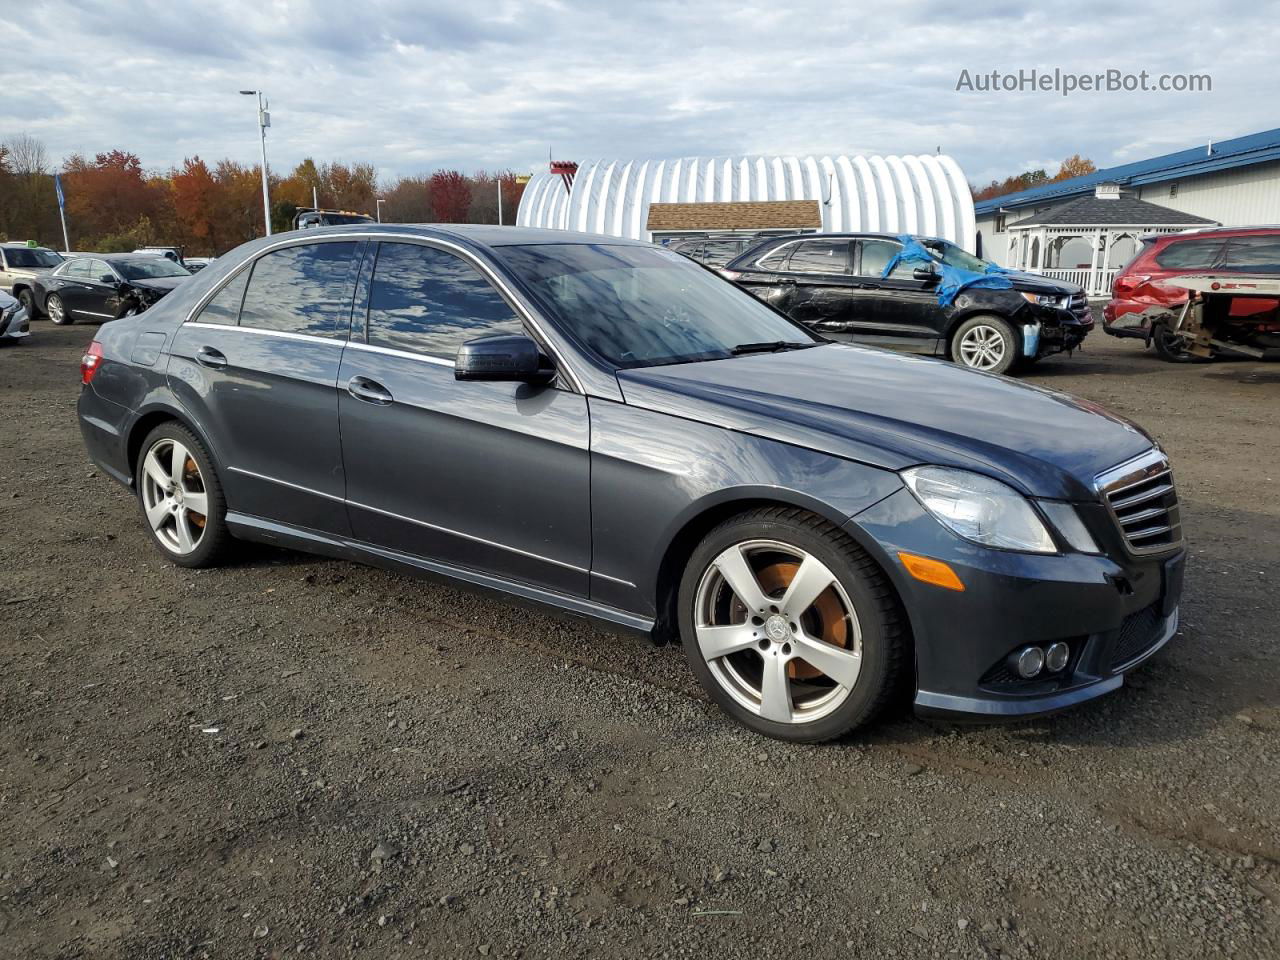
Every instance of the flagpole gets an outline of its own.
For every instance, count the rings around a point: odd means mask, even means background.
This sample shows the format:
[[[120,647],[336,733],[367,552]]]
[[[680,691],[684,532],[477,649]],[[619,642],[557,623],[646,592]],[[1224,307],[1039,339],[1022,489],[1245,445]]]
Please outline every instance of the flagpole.
[[[60,175],[55,174],[55,184],[64,241],[64,253],[69,253],[69,240],[65,212],[65,202],[60,179]]]

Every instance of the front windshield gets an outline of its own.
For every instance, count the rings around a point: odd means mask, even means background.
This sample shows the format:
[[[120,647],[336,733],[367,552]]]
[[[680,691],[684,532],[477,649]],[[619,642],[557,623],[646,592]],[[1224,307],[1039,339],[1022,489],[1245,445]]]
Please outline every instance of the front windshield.
[[[954,244],[944,241],[925,241],[924,246],[936,257],[941,261],[953,267],[983,274],[993,264],[967,252]]]
[[[113,265],[119,273],[129,280],[139,280],[189,276],[190,272],[180,265],[162,256],[115,261]]]
[[[569,335],[614,366],[624,368],[726,358],[743,344],[793,343],[807,346],[821,341],[738,288],[678,254],[655,247],[599,244],[541,244],[496,247],[494,253],[529,286]]]
[[[56,267],[64,260],[59,254],[51,250],[36,248],[5,248],[5,258],[11,267],[41,268]]]

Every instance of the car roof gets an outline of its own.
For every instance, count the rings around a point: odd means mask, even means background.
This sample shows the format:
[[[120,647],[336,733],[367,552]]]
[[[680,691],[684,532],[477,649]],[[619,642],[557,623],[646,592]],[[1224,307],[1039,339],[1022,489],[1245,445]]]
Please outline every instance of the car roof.
[[[1254,225],[1250,226],[1221,226],[1197,228],[1170,233],[1146,234],[1139,238],[1144,241],[1152,240],[1159,241],[1169,241],[1192,238],[1205,235],[1242,235],[1276,233],[1280,233],[1280,225]]]
[[[598,244],[652,246],[649,242],[613,236],[544,228],[474,224],[392,224],[362,223],[320,227],[274,235],[277,241],[293,235],[300,239],[313,239],[327,235],[359,233],[392,234],[414,237],[468,241],[476,245],[493,246],[548,244]]]
[[[0,248],[11,249],[35,249],[56,252],[52,248],[44,246],[32,246],[25,242],[19,241],[5,241],[0,243]]]

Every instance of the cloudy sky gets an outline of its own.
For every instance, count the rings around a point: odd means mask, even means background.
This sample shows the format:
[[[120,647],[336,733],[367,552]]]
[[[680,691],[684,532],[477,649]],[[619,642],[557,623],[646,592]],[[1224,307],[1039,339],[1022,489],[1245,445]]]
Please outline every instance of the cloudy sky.
[[[79,0],[24,3],[3,16],[10,54],[0,66],[0,139],[23,131],[43,139],[52,159],[119,148],[136,152],[147,168],[166,168],[189,156],[257,160],[256,119],[242,88],[263,88],[271,97],[270,163],[283,171],[301,158],[373,162],[387,179],[443,167],[528,170],[548,158],[645,157],[765,153],[950,153],[975,184],[1040,165],[1053,171],[1062,158],[1078,151],[1102,166],[1279,126],[1280,61],[1274,43],[1279,3],[1166,1],[1153,11],[1118,2],[993,3],[698,0],[609,2],[605,0],[322,0],[310,4],[285,0]],[[1212,92],[989,93],[956,91],[961,75],[1035,68],[1081,73],[1209,74]]]

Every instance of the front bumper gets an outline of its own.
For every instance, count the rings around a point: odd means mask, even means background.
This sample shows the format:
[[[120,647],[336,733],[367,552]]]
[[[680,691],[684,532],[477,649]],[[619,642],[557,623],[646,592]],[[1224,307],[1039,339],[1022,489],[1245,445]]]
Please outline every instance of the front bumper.
[[[1179,547],[1157,556],[1132,557],[1099,529],[1109,521],[1100,505],[1094,515],[1081,511],[1096,539],[1112,556],[1074,554],[1034,555],[987,549],[955,537],[924,511],[909,491],[903,489],[850,520],[850,527],[879,557],[897,586],[912,629],[916,666],[916,710],[922,713],[963,715],[985,719],[1027,717],[1059,711],[1119,688],[1125,675],[1166,644],[1177,630],[1185,551]],[[1065,670],[1025,681],[1008,669],[1008,656],[1029,643],[1044,647],[1059,640],[1068,644],[1071,653]],[[951,565],[966,588],[962,593],[912,580],[896,558],[899,550],[934,558]]]
[[[1093,317],[1086,307],[1083,313],[1078,314],[1068,309],[1049,307],[1034,307],[1033,312],[1034,319],[1039,322],[1041,327],[1038,355],[1042,356],[1071,351],[1079,347],[1095,325]]]

